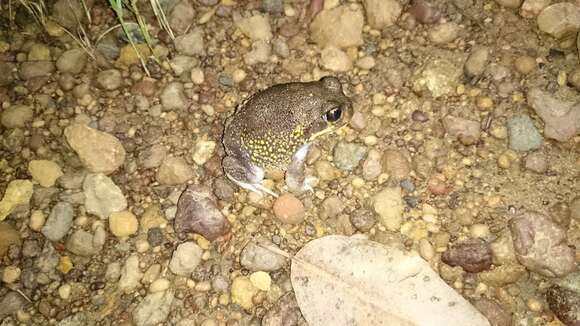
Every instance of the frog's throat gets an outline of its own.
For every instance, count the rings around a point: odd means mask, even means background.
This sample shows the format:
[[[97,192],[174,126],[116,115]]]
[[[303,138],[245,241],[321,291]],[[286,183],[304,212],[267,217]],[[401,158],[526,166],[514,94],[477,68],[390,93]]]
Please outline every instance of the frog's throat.
[[[321,136],[329,133],[334,132],[343,128],[346,127],[347,124],[346,123],[339,126],[333,126],[313,134],[308,138],[308,142],[310,142],[317,138]]]

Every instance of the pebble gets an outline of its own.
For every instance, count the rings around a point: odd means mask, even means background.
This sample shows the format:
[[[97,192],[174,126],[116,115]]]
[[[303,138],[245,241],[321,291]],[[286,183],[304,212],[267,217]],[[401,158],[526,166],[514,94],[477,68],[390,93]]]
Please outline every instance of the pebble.
[[[178,36],[174,39],[175,48],[179,53],[190,56],[202,55],[205,54],[205,50],[203,30],[200,28],[195,28],[186,34]]]
[[[0,203],[0,221],[4,220],[7,216],[11,214],[15,208],[21,205],[28,205],[32,196],[33,192],[33,186],[32,182],[28,180],[23,180],[17,179],[11,181],[7,186],[3,197]]]
[[[21,273],[21,269],[17,266],[10,265],[5,267],[2,273],[2,281],[7,284],[11,284],[17,281],[20,277]]]
[[[408,11],[410,15],[416,19],[419,22],[423,24],[432,24],[438,22],[441,17],[441,13],[434,4],[431,3],[424,0],[415,0],[411,5]]]
[[[548,164],[546,156],[543,152],[534,152],[529,154],[526,156],[524,165],[526,169],[541,174],[546,172],[548,168]]]
[[[335,72],[345,72],[350,70],[354,67],[351,59],[345,52],[338,48],[333,46],[327,46],[322,50],[320,62],[323,68]]]
[[[139,220],[142,232],[148,233],[150,229],[157,228],[165,227],[167,225],[167,221],[165,220],[159,207],[159,206],[154,204],[154,205],[149,206],[141,216]]]
[[[116,69],[110,69],[99,72],[96,77],[96,84],[101,88],[105,90],[109,90],[109,91],[118,89],[123,83],[123,78],[120,71]]]
[[[39,43],[31,44],[28,55],[28,60],[31,61],[50,61],[52,60],[50,52],[50,48],[47,45]]]
[[[140,65],[140,54],[144,58],[148,58],[151,54],[151,50],[146,44],[142,43],[137,43],[134,48],[132,45],[128,44],[122,47],[120,50],[118,58],[116,62],[119,65],[127,67],[134,65]]]
[[[467,145],[471,145],[477,143],[480,137],[480,123],[476,121],[470,120],[465,119],[449,115],[443,118],[443,123],[446,131],[449,135],[458,139],[462,144]]]
[[[41,230],[41,233],[47,238],[52,241],[59,241],[67,234],[73,223],[73,218],[74,212],[73,208],[71,204],[66,202],[58,202],[52,209],[44,225]]]
[[[478,273],[482,271],[487,270],[491,267],[492,261],[491,251],[487,243],[479,239],[470,239],[453,244],[453,246],[443,253],[441,257],[442,261],[451,266],[461,266],[466,271],[472,273]]]
[[[270,241],[265,239],[259,239],[250,242],[244,247],[240,255],[240,264],[245,268],[251,271],[260,271],[273,272],[282,269],[286,264],[286,257],[283,256],[271,250],[265,249],[269,247],[280,250],[277,246]]]
[[[484,72],[487,65],[490,59],[490,49],[484,46],[480,46],[473,49],[470,54],[464,65],[464,70],[465,74],[469,77],[475,77],[479,76]]]
[[[154,281],[151,284],[149,288],[149,292],[151,293],[155,293],[165,291],[170,288],[171,282],[166,278],[159,278]]]
[[[159,183],[163,185],[173,185],[184,184],[189,180],[193,178],[194,174],[193,170],[189,164],[184,159],[180,157],[168,156],[163,162],[159,168],[157,173],[156,178]]]
[[[134,322],[136,326],[153,326],[161,324],[165,324],[169,316],[175,296],[174,290],[169,290],[152,293],[147,294],[132,312],[133,323]]]
[[[333,155],[333,161],[337,168],[346,171],[351,171],[355,169],[359,164],[361,160],[365,157],[367,150],[365,146],[354,143],[339,142],[334,148]]]
[[[126,155],[125,149],[121,143],[117,138],[110,134],[91,128],[86,125],[78,123],[73,123],[65,129],[64,134],[68,143],[77,154],[85,167],[91,172],[109,174],[115,171],[124,163]]]
[[[485,297],[481,297],[481,298],[473,303],[474,307],[479,311],[488,319],[491,325],[498,326],[508,326],[512,325],[512,318],[511,313],[507,312],[501,305],[492,300]]]
[[[0,320],[4,320],[6,317],[11,315],[15,313],[19,310],[25,307],[26,302],[24,298],[18,292],[14,291],[8,291],[0,298]]]
[[[136,254],[131,254],[126,260],[121,270],[120,277],[118,283],[118,288],[126,293],[132,293],[140,284],[143,274],[139,268],[139,256]]]
[[[536,17],[539,13],[551,3],[551,0],[524,0],[522,5],[520,11],[521,16],[527,18],[532,18]]]
[[[554,139],[561,142],[566,142],[580,132],[580,103],[574,97],[567,100],[561,100],[552,96],[549,92],[544,91],[538,88],[533,88],[528,91],[527,98],[527,102],[535,111],[545,123],[544,130],[544,134],[547,138]]]
[[[18,71],[21,79],[26,80],[30,80],[34,78],[41,77],[47,77],[52,75],[55,71],[55,66],[54,62],[50,61],[29,61],[21,63]]]
[[[200,263],[201,262],[202,250],[195,242],[190,241],[178,245],[174,252],[173,252],[171,260],[169,264],[169,268],[171,272],[177,275],[189,277],[191,274]]]
[[[186,72],[187,71],[191,71],[192,68],[199,64],[198,60],[190,56],[184,55],[177,55],[172,58],[170,62],[170,66],[173,72],[176,76],[180,76]]]
[[[193,21],[195,21],[195,9],[190,1],[178,1],[173,8],[169,13],[167,19],[171,28],[176,35],[179,35],[184,33],[190,28]]]
[[[67,240],[65,245],[68,251],[74,254],[79,256],[88,257],[96,254],[100,251],[100,247],[94,245],[94,235],[86,231],[79,229],[74,232]]]
[[[398,0],[364,0],[364,6],[366,14],[367,22],[372,28],[379,30],[394,25],[402,12],[402,7]]]
[[[14,77],[12,73],[14,65],[13,63],[1,61],[0,64],[0,86],[5,86],[9,85],[14,81]]]
[[[191,80],[194,84],[199,85],[203,84],[205,80],[205,75],[203,69],[202,69],[198,67],[195,67],[191,69],[190,76]]]
[[[526,114],[522,114],[511,117],[507,124],[509,136],[509,145],[512,150],[521,151],[528,151],[540,148],[542,143],[542,138],[541,136],[535,127],[530,117]]]
[[[469,231],[471,237],[473,238],[488,239],[490,236],[490,231],[489,226],[488,226],[484,224],[477,223],[479,224],[474,224],[470,226]]]
[[[159,97],[164,110],[167,111],[176,110],[178,111],[185,110],[188,104],[188,100],[185,94],[183,84],[179,82],[171,82],[165,86],[161,93]]]
[[[368,232],[376,223],[376,218],[374,213],[370,210],[364,208],[360,208],[353,211],[350,215],[350,222],[358,231],[363,232]]]
[[[525,75],[530,73],[534,71],[537,67],[537,65],[536,61],[533,57],[525,55],[516,58],[514,62],[515,69],[520,73]]]
[[[244,62],[248,65],[253,65],[261,63],[266,63],[269,61],[271,54],[271,45],[264,41],[255,41],[252,45],[252,50],[244,55]]]
[[[457,88],[460,83],[460,78],[463,77],[463,72],[462,65],[459,65],[457,62],[449,60],[454,57],[447,58],[440,58],[429,60],[416,76],[413,84],[414,88],[421,89],[427,88],[435,98],[455,93]]]
[[[322,202],[319,213],[319,217],[322,219],[334,218],[340,214],[345,209],[344,200],[342,200],[336,196],[332,196],[327,198]]]
[[[102,219],[107,219],[111,213],[125,210],[127,207],[127,202],[120,188],[108,177],[103,174],[88,174],[85,179],[83,185],[83,191],[85,195],[85,208],[87,213],[95,215]]]
[[[205,238],[212,241],[226,234],[230,231],[230,223],[217,207],[216,200],[212,193],[210,188],[198,185],[196,186],[190,186],[184,190],[179,199],[177,205],[177,211],[175,216],[174,227],[176,233],[181,234],[188,232],[193,232],[201,234]]]
[[[217,145],[215,141],[207,140],[201,140],[197,141],[194,147],[192,158],[195,163],[201,166],[207,162],[213,155]]]
[[[40,231],[44,224],[46,219],[46,217],[42,210],[34,210],[31,214],[29,224],[30,229],[34,230],[32,231],[40,232]]]
[[[542,31],[556,38],[561,38],[566,35],[571,31],[578,30],[580,29],[580,5],[569,2],[562,2],[560,3],[552,4],[541,11],[537,18],[538,28]]]
[[[409,175],[411,170],[409,161],[405,155],[401,151],[397,150],[393,150],[389,149],[383,153],[382,160],[383,172],[387,173],[391,177],[397,180],[401,180],[407,178]]]
[[[362,175],[365,180],[370,181],[377,179],[383,170],[382,159],[381,161],[382,156],[380,152],[372,148],[368,153],[368,154],[362,165]]]
[[[167,156],[167,150],[164,145],[159,144],[155,144],[147,148],[140,152],[138,157],[138,161],[143,167],[148,169],[155,168],[159,167],[163,162]]]
[[[304,220],[305,216],[305,208],[301,201],[292,194],[287,193],[282,195],[276,199],[273,205],[273,211],[276,218],[281,222],[287,224],[299,224]]]
[[[364,17],[361,8],[353,9],[349,6],[342,5],[331,9],[321,11],[314,19],[310,25],[310,34],[313,41],[323,48],[329,45],[341,48],[355,47],[363,44],[362,34],[364,22]]]
[[[272,40],[273,36],[268,16],[259,14],[239,19],[234,21],[237,28],[245,35],[251,39],[255,41],[264,41],[268,42]]]
[[[87,62],[88,57],[86,52],[82,49],[78,48],[74,48],[66,51],[62,53],[59,57],[56,62],[56,67],[60,73],[78,74],[82,72]]]
[[[2,125],[6,128],[10,129],[17,128],[21,128],[25,127],[28,123],[32,121],[34,114],[33,108],[31,106],[23,105],[14,105],[2,110],[0,117],[0,121]]]
[[[254,305],[253,298],[260,290],[254,286],[248,277],[244,276],[237,276],[233,281],[231,287],[231,298],[233,303],[239,305],[246,310],[250,310]]]
[[[520,7],[522,3],[522,0],[496,0],[497,3],[502,6],[508,8],[512,9],[516,9]]]
[[[435,249],[428,239],[422,238],[419,242],[419,252],[422,258],[428,261],[430,261],[435,255]]]
[[[137,219],[135,215],[129,211],[125,210],[118,212],[112,212],[109,216],[109,227],[112,234],[120,238],[124,238],[134,234],[137,232],[139,224]]]
[[[159,245],[163,244],[164,238],[163,232],[161,228],[152,228],[148,230],[147,235],[147,240],[149,244],[153,247],[159,246]]]
[[[365,70],[369,70],[375,67],[376,63],[374,57],[370,56],[364,56],[356,61],[355,65],[359,68]]]
[[[562,322],[566,325],[576,325],[580,324],[580,293],[563,287],[558,285],[551,285],[546,292],[546,300],[550,309],[558,318]]]
[[[459,35],[460,29],[459,25],[453,22],[448,22],[433,26],[429,31],[428,36],[430,41],[436,44],[446,44],[454,41]]]
[[[509,225],[514,245],[516,255],[519,262],[527,268],[532,271],[548,277],[562,277],[576,270],[575,251],[567,245],[567,241],[566,230],[562,227],[543,214],[531,211],[525,211],[510,220]],[[529,234],[542,235],[530,238]]]
[[[576,90],[580,91],[580,67],[578,67],[570,73],[568,77],[568,82],[573,86],[577,89]],[[580,46],[580,41],[579,44]]]
[[[55,185],[57,179],[63,175],[63,173],[60,167],[56,162],[48,160],[31,160],[28,165],[28,170],[33,179],[37,182],[43,187],[51,187]]]
[[[251,282],[253,286],[260,290],[265,291],[269,291],[271,286],[272,281],[270,275],[267,273],[263,271],[257,271],[252,273],[249,277]]]
[[[380,223],[390,231],[394,232],[399,231],[404,217],[402,216],[404,208],[401,190],[399,187],[388,187],[375,194],[373,198],[373,208],[376,214],[378,215]]]

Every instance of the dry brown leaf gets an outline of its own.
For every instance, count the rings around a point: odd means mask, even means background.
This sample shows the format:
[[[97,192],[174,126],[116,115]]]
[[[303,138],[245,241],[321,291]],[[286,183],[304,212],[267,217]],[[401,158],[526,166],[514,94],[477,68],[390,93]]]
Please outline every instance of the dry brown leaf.
[[[292,262],[291,279],[298,303],[304,317],[310,326],[366,325],[403,326],[490,326],[488,320],[468,302],[444,282],[421,257],[414,253],[407,252],[395,246],[387,246],[359,237],[350,237],[333,235],[311,241],[295,255]]]

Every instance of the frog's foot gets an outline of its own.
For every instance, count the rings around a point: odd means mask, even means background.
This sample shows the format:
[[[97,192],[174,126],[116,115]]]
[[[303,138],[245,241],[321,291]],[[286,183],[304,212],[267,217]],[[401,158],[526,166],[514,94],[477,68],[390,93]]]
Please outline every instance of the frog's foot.
[[[261,183],[264,178],[264,170],[256,166],[246,166],[242,164],[237,160],[227,155],[222,161],[222,166],[227,177],[233,182],[239,186],[247,190],[263,194],[265,193],[277,197],[279,196],[269,189],[263,186]]]
[[[301,147],[297,151],[292,158],[287,170],[285,180],[286,180],[286,184],[291,192],[300,194],[307,191],[313,191],[313,185],[315,184],[316,178],[315,177],[307,176],[305,174],[305,168],[304,163],[307,154],[311,144],[306,144]]]

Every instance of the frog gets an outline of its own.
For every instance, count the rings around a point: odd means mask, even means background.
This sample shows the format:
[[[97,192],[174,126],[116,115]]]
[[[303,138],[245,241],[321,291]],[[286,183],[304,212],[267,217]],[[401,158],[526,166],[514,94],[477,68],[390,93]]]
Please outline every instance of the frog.
[[[277,197],[279,195],[262,184],[268,171],[285,171],[285,181],[288,191],[299,194],[313,190],[312,184],[315,178],[305,175],[305,167],[307,155],[316,139],[346,126],[353,114],[353,105],[351,99],[345,95],[340,80],[334,76],[327,76],[318,80],[306,82],[291,82],[273,85],[252,95],[235,109],[234,113],[225,120],[222,142],[226,154],[222,161],[222,167],[225,175],[233,182],[246,190]]]

